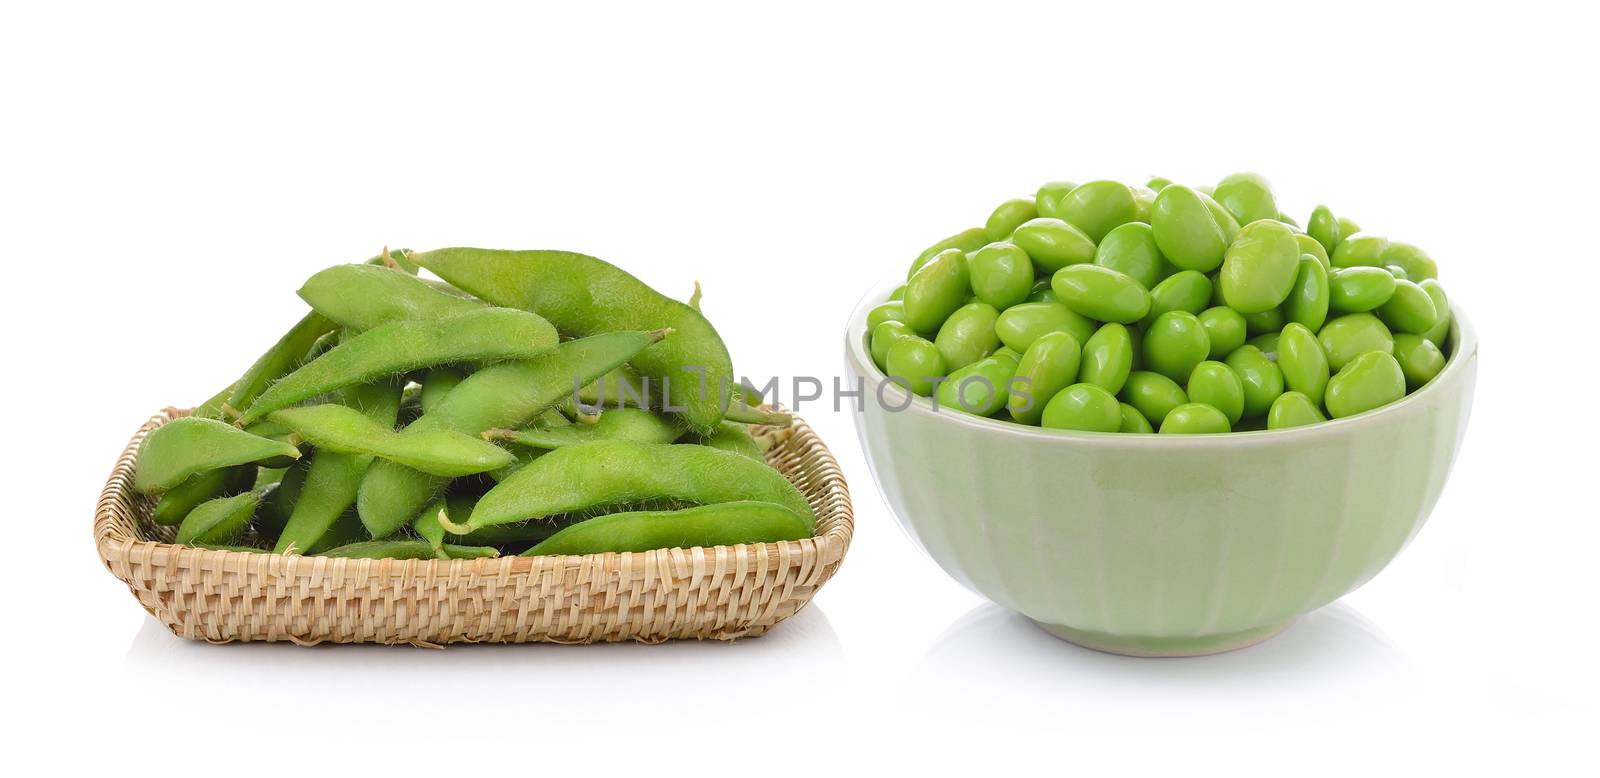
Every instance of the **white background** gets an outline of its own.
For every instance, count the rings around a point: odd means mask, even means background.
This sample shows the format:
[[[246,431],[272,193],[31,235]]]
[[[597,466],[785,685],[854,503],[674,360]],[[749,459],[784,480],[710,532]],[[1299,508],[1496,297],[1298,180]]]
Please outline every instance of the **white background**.
[[[10,545],[4,566],[7,740],[55,765],[246,772],[475,767],[715,774],[912,766],[1069,771],[1310,772],[1453,766],[1559,772],[1593,769],[1597,703],[1595,440],[1597,232],[1594,20],[1539,2],[1415,11],[1391,4],[1071,5],[870,6],[855,4],[514,8],[423,6],[55,4],[0,12],[0,231],[5,240],[8,433],[2,451]],[[695,280],[744,374],[838,376],[843,322],[861,292],[937,238],[982,221],[993,205],[1050,179],[1165,177],[1205,184],[1239,168],[1264,172],[1299,219],[1317,202],[1434,253],[1451,296],[1470,310],[1483,337],[1479,391],[1464,450],[1428,527],[1374,582],[1260,647],[1208,659],[1135,661],[1065,645],[956,586],[904,539],[874,489],[847,413],[801,408],[847,468],[859,527],[844,569],[803,614],[759,640],[658,646],[402,648],[197,645],[170,637],[96,561],[89,532],[95,495],[128,434],[161,405],[196,403],[232,379],[302,311],[292,291],[316,268],[370,257],[383,245],[571,248],[614,260],[666,292],[686,298]]]

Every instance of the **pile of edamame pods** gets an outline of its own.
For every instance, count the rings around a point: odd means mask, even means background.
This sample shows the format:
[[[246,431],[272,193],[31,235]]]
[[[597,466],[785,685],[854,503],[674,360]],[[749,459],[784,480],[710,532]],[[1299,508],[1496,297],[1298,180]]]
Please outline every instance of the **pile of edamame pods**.
[[[1046,183],[1031,197],[1008,200],[996,207],[984,226],[963,231],[929,247],[912,262],[907,282],[868,315],[870,357],[892,379],[945,408],[1029,425],[1101,432],[1188,434],[1290,428],[1358,414],[1395,402],[1442,371],[1452,316],[1432,258],[1418,247],[1366,231],[1320,205],[1302,228],[1280,210],[1271,186],[1258,174],[1229,174],[1213,187],[1179,185],[1158,177],[1139,187],[1108,180]]]
[[[629,551],[794,540],[813,536],[816,518],[803,494],[764,460],[766,439],[752,436],[749,424],[786,425],[788,415],[755,407],[736,383],[725,345],[697,306],[670,299],[614,265],[577,253],[453,248],[421,253],[387,251],[366,263],[334,266],[313,275],[298,292],[312,309],[234,383],[191,412],[153,430],[140,445],[134,489],[155,498],[152,521],[175,526],[177,543],[210,548],[354,558],[442,559]],[[418,277],[423,267],[444,281]]]

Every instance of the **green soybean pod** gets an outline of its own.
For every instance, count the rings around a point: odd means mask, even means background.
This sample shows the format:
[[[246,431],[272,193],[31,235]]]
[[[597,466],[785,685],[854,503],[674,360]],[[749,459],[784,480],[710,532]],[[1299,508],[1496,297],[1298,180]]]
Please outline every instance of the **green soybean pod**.
[[[527,359],[551,352],[559,340],[554,326],[539,315],[509,308],[487,308],[470,313],[439,320],[403,320],[390,322],[357,334],[268,387],[240,417],[240,423],[247,425],[266,417],[269,413],[334,390],[415,369],[449,363]]]
[[[286,425],[321,449],[348,454],[371,456],[400,464],[431,475],[457,477],[486,472],[511,464],[514,458],[503,449],[476,436],[445,429],[432,429],[402,432],[349,406],[334,404],[318,404],[278,410],[272,414],[272,419]]]
[[[1197,315],[1205,309],[1213,294],[1213,282],[1205,275],[1193,270],[1183,270],[1166,277],[1150,291],[1151,305],[1143,321],[1147,328],[1161,315],[1170,311],[1182,311]]]
[[[1342,316],[1327,322],[1319,332],[1318,337],[1328,358],[1330,367],[1333,371],[1338,371],[1355,358],[1366,352],[1375,351],[1391,354],[1394,346],[1393,335],[1384,323],[1371,313],[1357,313]]]
[[[353,543],[319,552],[315,556],[335,558],[356,559],[434,560],[440,551],[449,559],[476,559],[497,557],[500,553],[492,547],[464,546],[445,544],[437,550],[425,540],[373,540]]]
[[[1051,181],[1041,186],[1037,191],[1035,198],[1036,211],[1039,217],[1046,217],[1059,218],[1058,211],[1058,206],[1062,198],[1076,187],[1077,183],[1066,181]]]
[[[1329,306],[1331,311],[1339,313],[1356,313],[1375,310],[1387,302],[1395,292],[1397,281],[1393,275],[1381,267],[1357,266],[1353,267],[1336,268],[1330,275],[1329,284],[1330,289]]]
[[[309,478],[309,463],[302,460],[285,469],[277,483],[269,488],[258,479],[256,490],[264,492],[255,520],[259,534],[268,539],[276,539],[285,528],[295,506],[299,504],[301,495]]]
[[[228,399],[222,408],[223,412],[240,411],[250,406],[272,384],[299,367],[318,340],[338,329],[338,324],[314,311],[305,316],[280,338],[278,342],[260,357],[233,386]]]
[[[1071,310],[1061,302],[1039,302],[1016,305],[1001,312],[995,323],[996,334],[1002,343],[1020,354],[1026,351],[1033,341],[1046,333],[1060,331],[1069,332],[1080,342],[1086,342],[1096,329],[1095,322]]]
[[[526,551],[522,556],[571,555],[636,552],[668,548],[710,547],[798,540],[812,536],[812,531],[803,518],[780,504],[751,501],[737,501],[686,508],[680,510],[613,513],[581,521],[563,529]]]
[[[1307,234],[1321,244],[1329,258],[1336,250],[1343,237],[1339,223],[1327,206],[1319,204],[1312,212],[1307,224]]]
[[[1122,420],[1117,432],[1126,433],[1134,433],[1149,434],[1155,431],[1151,424],[1137,408],[1126,403],[1119,403]]]
[[[208,470],[194,474],[162,495],[152,510],[151,519],[155,524],[166,526],[177,525],[197,506],[214,498],[232,496],[251,488],[258,468],[253,465],[240,465],[231,467]]]
[[[1229,240],[1204,200],[1192,189],[1179,185],[1171,185],[1160,190],[1152,207],[1151,220],[1153,235],[1162,254],[1169,262],[1181,269],[1210,272],[1221,265]]]
[[[989,244],[972,253],[968,258],[970,288],[979,300],[1001,310],[1024,302],[1032,291],[1035,277],[1033,265],[1027,254],[1014,244],[1001,242]]]
[[[489,429],[479,435],[486,441],[503,441],[533,448],[550,449],[597,440],[617,439],[651,443],[672,443],[682,436],[682,430],[670,419],[651,410],[640,408],[624,407],[603,411],[594,424],[572,424],[553,427],[537,426],[521,429]],[[748,432],[747,426],[725,421],[719,428],[719,432],[730,424]]]
[[[1237,374],[1221,361],[1203,361],[1196,366],[1187,378],[1186,393],[1191,403],[1202,403],[1221,411],[1230,425],[1238,423],[1243,416],[1244,406],[1244,392],[1243,385]]]
[[[1406,379],[1407,386],[1414,389],[1425,384],[1442,371],[1447,361],[1441,350],[1434,344],[1422,336],[1414,334],[1399,334],[1394,336],[1394,348],[1393,355],[1400,366]]]
[[[192,476],[205,471],[284,458],[297,459],[301,454],[296,447],[287,443],[255,435],[221,421],[190,416],[173,420],[150,432],[141,444],[135,472],[134,488],[144,494],[163,492],[178,486]]]
[[[887,357],[889,349],[897,340],[903,337],[920,337],[907,324],[897,321],[886,321],[873,328],[869,348],[873,360],[880,370],[887,370]]]
[[[1245,172],[1232,174],[1223,178],[1213,190],[1213,198],[1231,214],[1239,224],[1244,225],[1263,219],[1277,219],[1280,212],[1270,185],[1265,178],[1257,174]]]
[[[293,498],[289,513],[274,545],[274,553],[308,553],[319,546],[335,524],[355,504],[360,484],[373,459],[371,455],[336,451],[331,448],[318,448],[313,454],[301,486]],[[381,429],[392,430],[398,416],[402,387],[400,381],[386,381],[350,388],[343,392],[344,403]]]
[[[1225,362],[1239,376],[1245,395],[1244,418],[1251,418],[1265,414],[1273,402],[1284,390],[1283,375],[1278,366],[1264,355],[1259,349],[1246,344],[1227,356]]]
[[[1057,202],[1056,213],[1059,218],[1077,227],[1092,241],[1097,243],[1115,227],[1131,222],[1135,219],[1137,208],[1132,191],[1124,183],[1108,180],[1098,180],[1084,183],[1072,189]]]
[[[1381,268],[1384,264],[1383,256],[1389,244],[1386,237],[1364,233],[1355,233],[1346,236],[1331,255],[1332,266],[1338,268],[1368,266]]]
[[[1286,391],[1275,400],[1268,411],[1266,425],[1269,430],[1283,429],[1320,423],[1326,420],[1317,403],[1302,393],[1294,391]]]
[[[425,413],[435,408],[444,397],[467,377],[467,371],[455,366],[444,365],[430,369],[420,381],[419,401],[421,410]]]
[[[1026,252],[1035,267],[1045,272],[1052,272],[1071,265],[1090,263],[1094,260],[1096,248],[1094,241],[1079,228],[1061,219],[1040,216],[1021,225],[1011,234],[1011,242]]]
[[[1008,354],[1002,355],[997,354],[983,359],[952,372],[938,387],[935,395],[936,405],[939,409],[947,408],[980,416],[991,416],[1004,408],[1009,398],[1008,388],[1018,364],[1018,359]]]
[[[1171,379],[1158,373],[1146,371],[1134,371],[1129,376],[1119,396],[1125,402],[1137,409],[1152,425],[1159,424],[1171,410],[1190,401],[1184,389]]]
[[[1104,322],[1132,323],[1140,320],[1148,313],[1151,304],[1150,293],[1130,276],[1108,268],[1090,264],[1068,266],[1055,272],[1052,278],[1052,288],[1068,308],[1089,318]]]
[[[1044,407],[1041,417],[1041,424],[1044,428],[1101,432],[1117,432],[1122,424],[1121,408],[1116,398],[1100,386],[1080,382],[1064,388],[1051,397]]]
[[[1398,266],[1404,270],[1408,279],[1419,282],[1423,280],[1437,278],[1437,264],[1427,253],[1415,245],[1399,241],[1390,241],[1381,256],[1381,261],[1386,265]]]
[[[1343,367],[1330,380],[1327,387],[1325,402],[1329,415],[1333,418],[1344,418],[1386,405],[1402,398],[1406,390],[1406,380],[1400,365],[1391,354],[1380,351],[1369,351],[1358,356]]]
[[[1408,280],[1397,280],[1392,294],[1376,311],[1380,319],[1395,333],[1425,334],[1435,325],[1437,313],[1432,297],[1421,286]]]
[[[1161,315],[1144,331],[1141,350],[1146,368],[1162,374],[1176,381],[1186,380],[1198,364],[1207,358],[1210,348],[1208,339],[1203,326],[1195,315],[1186,311],[1169,311]]]
[[[1227,418],[1221,410],[1202,403],[1191,402],[1179,406],[1171,410],[1160,424],[1159,434],[1205,434],[1226,433],[1232,430]]]
[[[330,267],[312,275],[296,293],[314,310],[341,326],[357,331],[371,328],[392,321],[446,318],[485,308],[485,303],[458,293],[454,294],[403,271],[375,264],[347,264]]]
[[[1209,347],[1207,358],[1214,360],[1222,359],[1245,342],[1247,335],[1247,323],[1243,315],[1224,305],[1205,309],[1197,317],[1206,332]]]
[[[901,301],[888,301],[874,307],[867,315],[867,328],[869,332],[879,324],[888,321],[897,321],[902,322],[906,321],[904,306]]]
[[[261,499],[260,492],[250,491],[238,495],[210,500],[194,508],[183,520],[176,533],[175,542],[185,545],[196,543],[223,544],[233,544],[242,536]]]
[[[970,291],[970,276],[966,253],[959,249],[948,249],[935,256],[908,281],[904,308],[907,324],[920,333],[935,333],[946,318],[961,306]]]
[[[661,381],[680,418],[693,428],[708,433],[724,418],[724,389],[733,383],[733,368],[722,339],[710,322],[692,307],[663,295],[618,267],[588,255],[559,251],[500,251],[456,247],[412,255],[411,259],[451,284],[496,305],[530,311],[548,320],[565,336],[579,338],[617,331],[671,329],[674,337],[657,342],[629,361],[640,374]]]
[[[977,361],[993,351],[1000,343],[994,328],[1000,313],[995,307],[983,302],[974,302],[963,306],[951,314],[940,327],[934,341],[947,370],[955,370]]]
[[[1222,296],[1228,305],[1243,314],[1259,313],[1280,306],[1292,291],[1298,271],[1299,245],[1292,232],[1287,226],[1275,221],[1259,221],[1246,226],[1227,249],[1219,278]]]
[[[1151,226],[1141,222],[1131,222],[1115,227],[1098,242],[1094,259],[1094,264],[1112,269],[1132,277],[1144,287],[1153,289],[1160,279],[1164,259],[1155,241]]]
[[[920,337],[905,337],[897,340],[890,346],[886,358],[886,372],[889,377],[906,387],[914,394],[922,396],[932,396],[938,380],[949,373],[938,347],[933,343]]]
[[[1286,321],[1300,324],[1314,332],[1318,331],[1326,321],[1329,309],[1330,293],[1328,272],[1325,266],[1314,257],[1303,254],[1299,260],[1296,279],[1289,296],[1283,305],[1283,313]]]
[[[442,516],[439,523],[448,531],[464,534],[483,527],[560,515],[589,512],[605,507],[668,500],[702,505],[747,500],[778,503],[804,519],[808,530],[814,530],[815,517],[803,494],[775,469],[737,454],[700,445],[635,443],[627,441],[599,441],[556,449],[523,467],[481,497],[465,523],[456,523]]]
[[[988,219],[985,226],[986,236],[990,242],[1001,241],[1008,237],[1018,226],[1038,216],[1036,201],[1032,198],[1014,198],[1006,201],[997,206]]]
[[[937,255],[951,249],[959,250],[964,254],[975,251],[990,242],[985,228],[970,228],[940,241],[927,248],[915,259],[907,273],[908,280]]]
[[[1045,335],[1036,340],[1022,356],[1015,369],[1006,406],[1012,419],[1022,424],[1039,425],[1045,404],[1061,390],[1077,381],[1083,350],[1078,340],[1066,332],[1053,332]]]
[[[502,363],[479,369],[449,393],[434,411],[425,414],[406,427],[407,433],[443,428],[476,436],[487,429],[519,426],[571,396],[575,390],[616,369],[665,336],[664,332],[622,331],[591,336],[561,343],[553,353],[537,359]],[[386,537],[406,525],[444,488],[449,479],[429,475],[399,464],[376,460],[361,481],[356,504],[362,522],[373,537]]]
[[[1329,361],[1316,335],[1309,328],[1297,323],[1289,323],[1283,330],[1279,339],[1276,363],[1283,376],[1284,383],[1289,390],[1300,392],[1316,403],[1321,404],[1330,375]]]
[[[1094,384],[1113,394],[1119,393],[1128,379],[1134,365],[1136,350],[1131,331],[1124,325],[1115,322],[1104,324],[1085,341],[1078,380],[1083,383]]]
[[[1299,245],[1302,256],[1309,255],[1316,259],[1327,271],[1331,266],[1331,259],[1321,244],[1314,239],[1303,233],[1296,233],[1296,240]]]
[[[688,442],[735,453],[748,458],[765,463],[766,446],[763,442],[765,438],[759,440],[751,434],[749,424],[725,420],[714,433],[708,436],[692,432],[679,439],[680,442]],[[646,439],[632,438],[646,443],[667,442],[673,441],[656,438]]]
[[[1425,279],[1418,284],[1429,296],[1435,305],[1436,317],[1434,325],[1423,336],[1442,349],[1450,332],[1452,321],[1451,313],[1446,295],[1442,286],[1436,279]]]

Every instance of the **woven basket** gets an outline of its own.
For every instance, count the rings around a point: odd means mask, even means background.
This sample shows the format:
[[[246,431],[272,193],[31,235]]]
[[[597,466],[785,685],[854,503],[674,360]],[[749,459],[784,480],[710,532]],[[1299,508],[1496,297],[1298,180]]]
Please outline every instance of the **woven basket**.
[[[732,639],[759,635],[803,608],[840,566],[854,532],[850,501],[841,469],[813,430],[797,417],[788,429],[752,428],[777,439],[767,459],[805,494],[819,518],[816,538],[763,544],[586,555],[459,560],[367,560],[203,550],[169,543],[174,528],[154,525],[149,518],[153,502],[131,490],[137,452],[146,433],[188,412],[170,408],[146,421],[121,455],[97,504],[94,532],[99,555],[112,574],[126,583],[144,608],[181,637],[214,641],[361,642],[434,646],[456,642],[659,642],[675,638]]]

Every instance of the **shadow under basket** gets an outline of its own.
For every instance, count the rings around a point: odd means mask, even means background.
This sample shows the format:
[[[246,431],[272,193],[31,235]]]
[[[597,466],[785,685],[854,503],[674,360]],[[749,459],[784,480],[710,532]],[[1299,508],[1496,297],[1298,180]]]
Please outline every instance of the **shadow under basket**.
[[[462,642],[536,642],[661,641],[680,638],[728,640],[759,635],[802,609],[842,563],[853,533],[852,507],[840,467],[814,431],[797,416],[789,429],[751,428],[778,441],[767,453],[768,462],[804,493],[819,519],[815,538],[750,545],[664,549],[645,552],[465,560],[365,560],[197,549],[170,543],[173,529],[150,522],[153,501],[132,491],[134,468],[140,444],[150,431],[188,412],[170,408],[146,421],[121,455],[97,504],[94,531],[99,556],[113,575],[125,582],[143,607],[180,637],[216,642],[271,641],[438,645]]]

